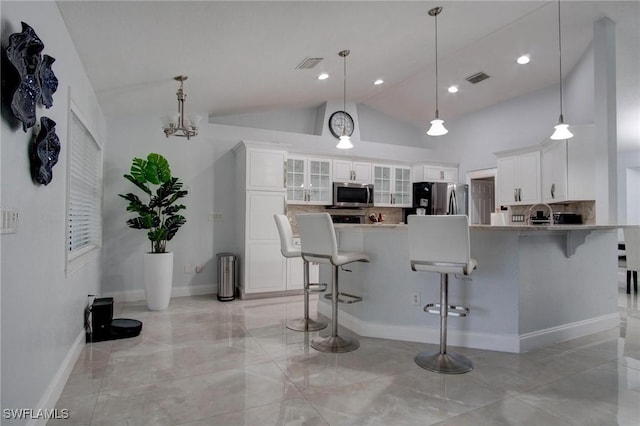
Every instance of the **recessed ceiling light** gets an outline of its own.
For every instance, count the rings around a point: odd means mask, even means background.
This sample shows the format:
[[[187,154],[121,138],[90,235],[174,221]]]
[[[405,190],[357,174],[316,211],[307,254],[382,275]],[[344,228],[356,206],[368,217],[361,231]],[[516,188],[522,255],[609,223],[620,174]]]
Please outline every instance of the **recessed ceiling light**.
[[[457,93],[458,91],[458,87],[454,85],[453,85],[449,87],[448,90],[449,93]]]
[[[517,63],[520,64],[526,64],[530,62],[530,58],[529,55],[523,55],[518,58],[517,59]]]
[[[321,74],[317,77],[319,80],[325,80],[329,78],[329,74],[325,73],[323,73]]]
[[[374,85],[380,85],[384,83],[384,80],[380,79],[378,79],[374,81]]]

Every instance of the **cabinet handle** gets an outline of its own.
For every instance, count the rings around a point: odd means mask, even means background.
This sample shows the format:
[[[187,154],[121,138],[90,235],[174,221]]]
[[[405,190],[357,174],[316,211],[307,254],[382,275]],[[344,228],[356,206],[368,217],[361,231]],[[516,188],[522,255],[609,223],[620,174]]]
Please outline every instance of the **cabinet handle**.
[[[287,161],[284,161],[283,166],[283,184],[284,188],[287,188]]]
[[[522,201],[521,192],[521,188],[518,188],[518,201],[520,202]]]
[[[444,171],[440,171],[440,179],[443,180],[444,180]]]
[[[518,188],[514,188],[514,201],[517,202],[518,200]]]
[[[554,182],[551,186],[550,190],[551,194],[551,198],[555,198],[555,184]]]

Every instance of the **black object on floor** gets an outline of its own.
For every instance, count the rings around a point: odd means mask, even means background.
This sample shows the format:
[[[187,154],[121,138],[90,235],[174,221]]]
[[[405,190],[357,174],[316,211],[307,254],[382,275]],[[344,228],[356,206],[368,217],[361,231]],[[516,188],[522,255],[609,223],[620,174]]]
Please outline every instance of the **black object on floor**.
[[[86,308],[85,315],[86,342],[96,342],[134,337],[140,334],[142,327],[142,322],[134,319],[117,318],[113,320],[113,297],[106,298],[96,298],[93,303]]]

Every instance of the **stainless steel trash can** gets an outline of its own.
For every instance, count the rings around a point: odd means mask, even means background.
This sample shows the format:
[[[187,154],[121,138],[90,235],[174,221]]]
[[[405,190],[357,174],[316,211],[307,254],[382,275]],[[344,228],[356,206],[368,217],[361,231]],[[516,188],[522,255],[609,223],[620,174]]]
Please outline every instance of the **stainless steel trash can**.
[[[219,301],[231,301],[235,299],[236,276],[237,276],[236,269],[236,256],[231,253],[217,253],[218,282],[217,297]]]

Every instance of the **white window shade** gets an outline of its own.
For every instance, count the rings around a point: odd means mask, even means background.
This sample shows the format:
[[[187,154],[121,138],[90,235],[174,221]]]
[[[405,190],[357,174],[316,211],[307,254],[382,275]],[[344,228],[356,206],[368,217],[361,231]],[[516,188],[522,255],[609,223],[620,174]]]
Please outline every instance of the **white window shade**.
[[[72,106],[70,110],[68,150],[67,221],[67,273],[75,271],[91,258],[91,253],[101,245],[101,209],[102,187],[102,166],[101,147],[91,133],[83,123]]]

